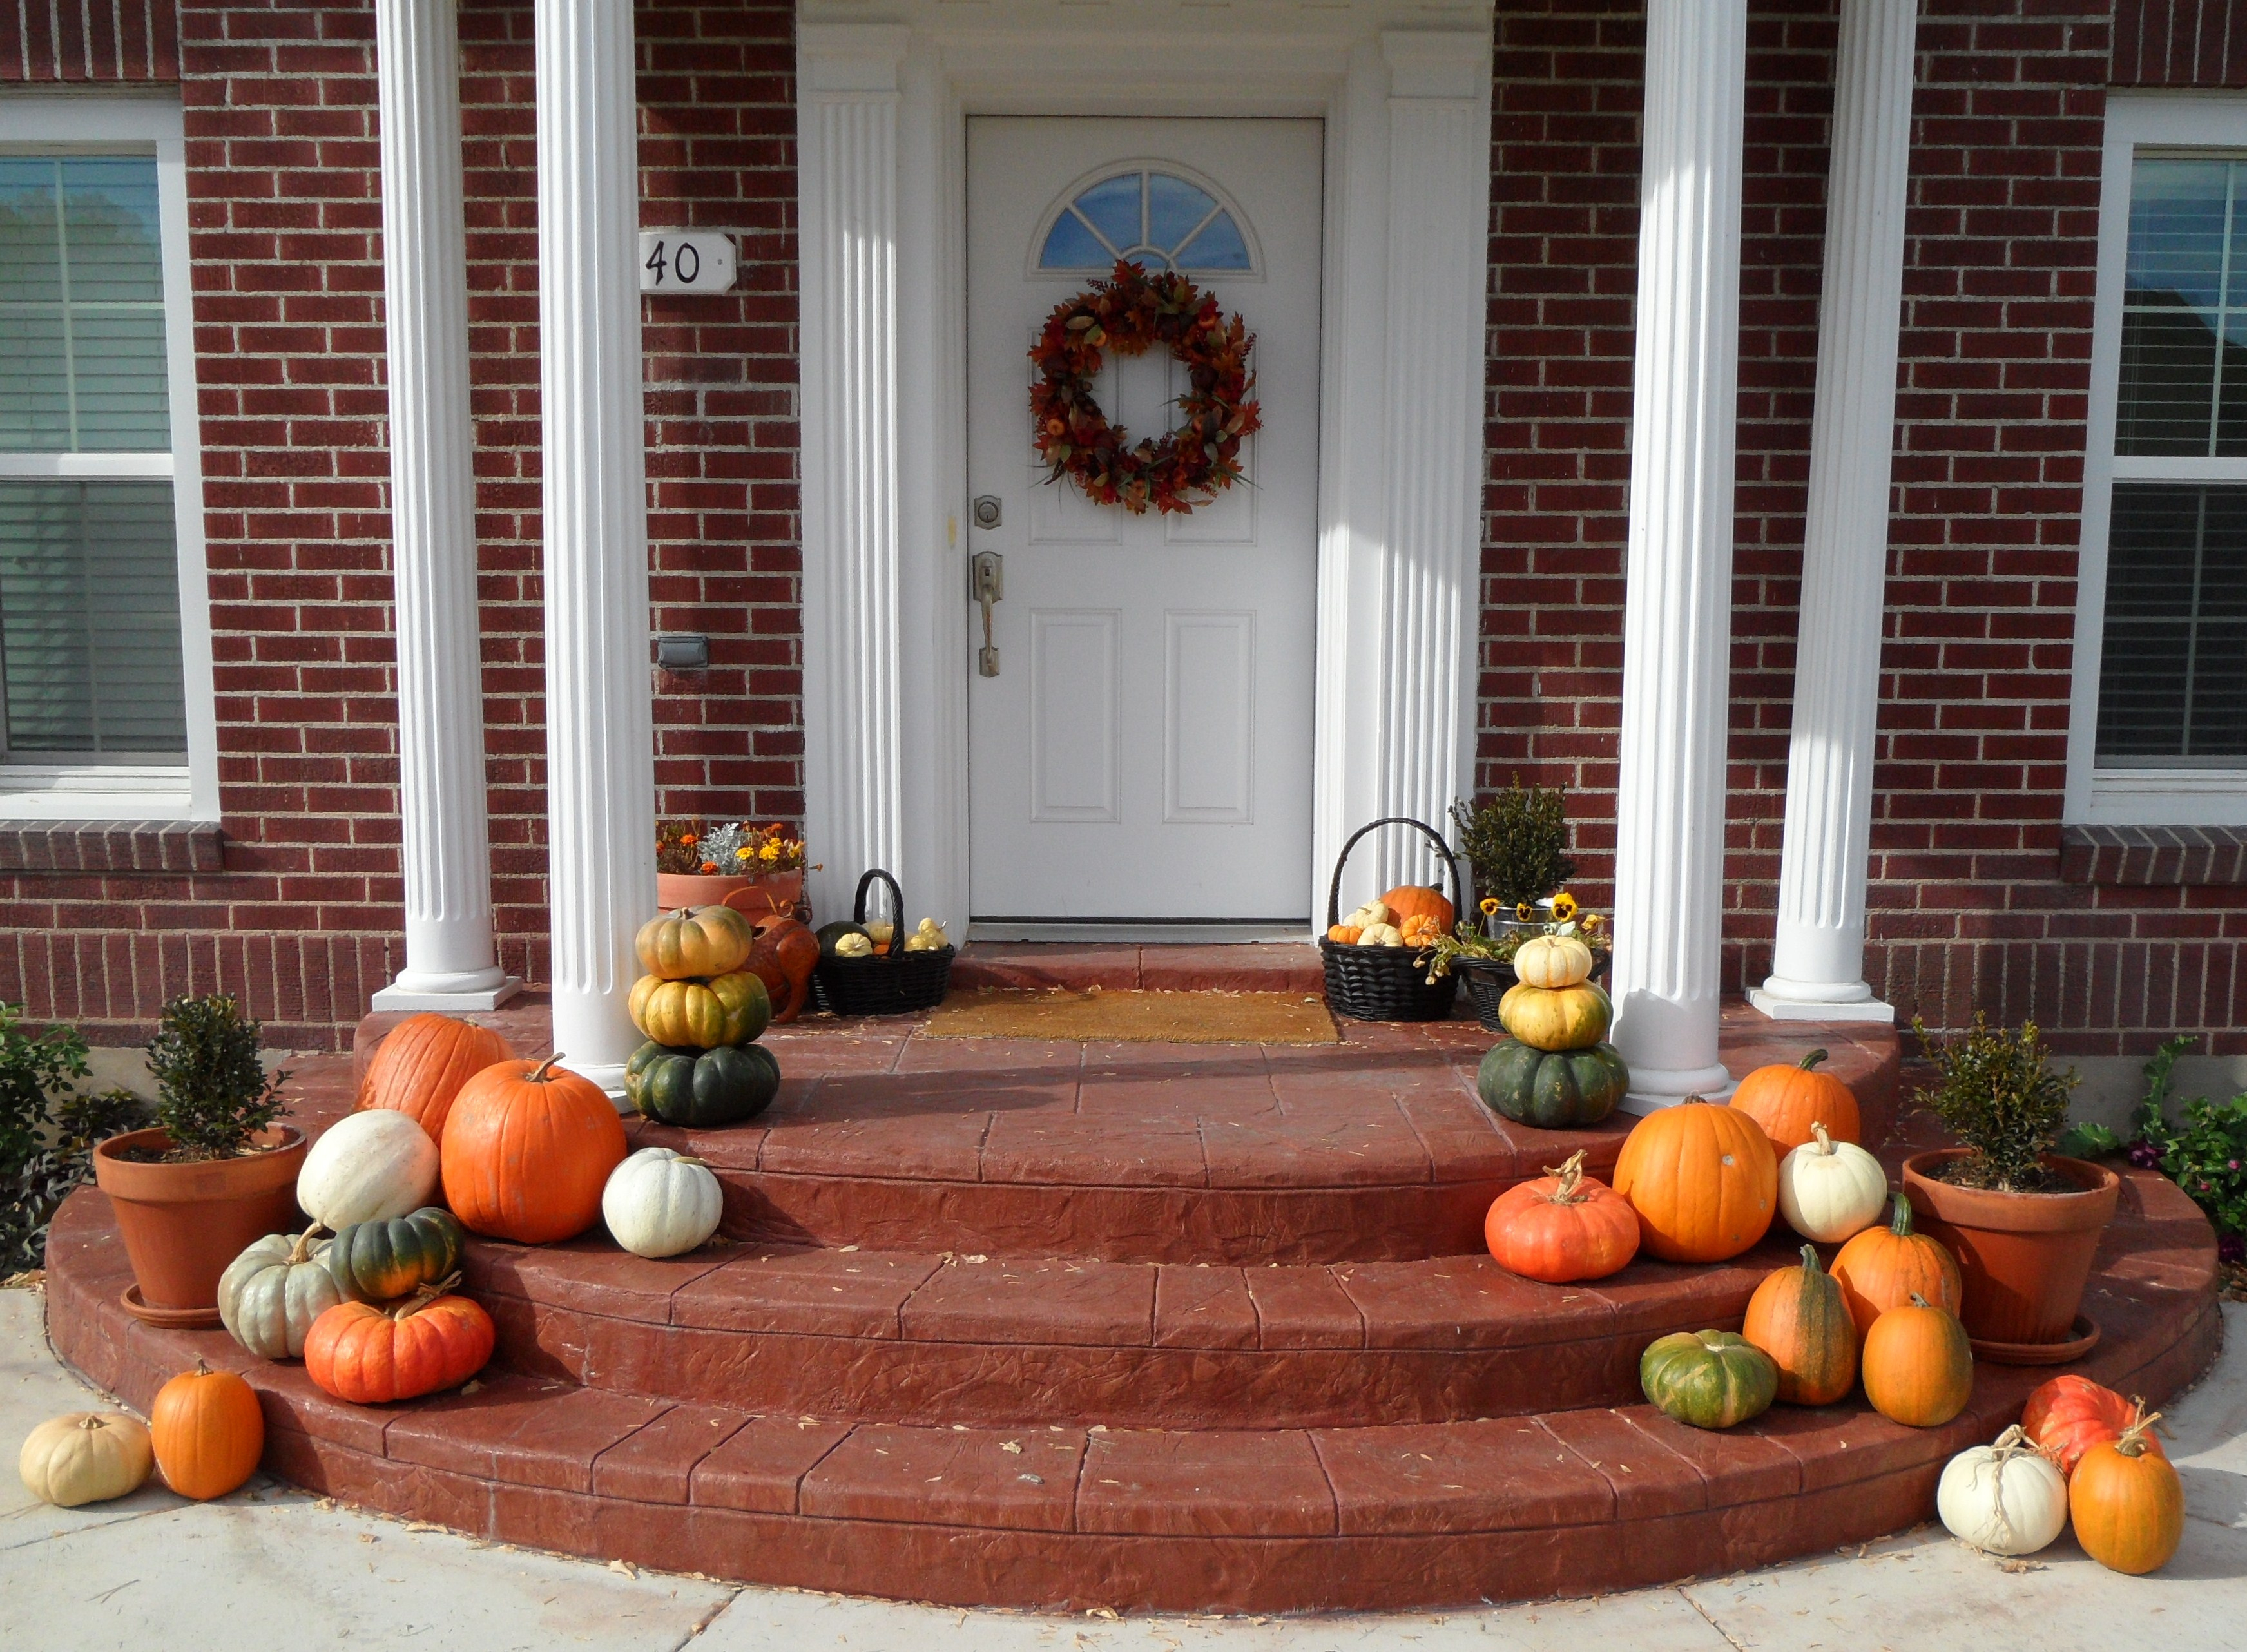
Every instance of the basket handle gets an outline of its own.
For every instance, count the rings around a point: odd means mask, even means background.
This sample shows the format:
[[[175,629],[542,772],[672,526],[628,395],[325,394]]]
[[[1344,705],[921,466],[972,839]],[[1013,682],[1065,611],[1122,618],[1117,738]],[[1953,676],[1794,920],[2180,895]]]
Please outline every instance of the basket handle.
[[[1410,817],[1384,817],[1362,827],[1349,838],[1337,858],[1329,888],[1328,925],[1330,929],[1340,922],[1339,893],[1344,868],[1350,853],[1361,839],[1381,827],[1397,825],[1410,827],[1424,836],[1435,848],[1449,877],[1452,900],[1455,909],[1464,897],[1456,859],[1442,837],[1427,824]]]
[[[864,926],[867,918],[868,897],[871,884],[877,878],[887,885],[893,905],[896,929],[901,940],[905,912],[900,888],[895,878],[884,870],[877,867],[868,870],[858,882],[854,900],[853,922]]]

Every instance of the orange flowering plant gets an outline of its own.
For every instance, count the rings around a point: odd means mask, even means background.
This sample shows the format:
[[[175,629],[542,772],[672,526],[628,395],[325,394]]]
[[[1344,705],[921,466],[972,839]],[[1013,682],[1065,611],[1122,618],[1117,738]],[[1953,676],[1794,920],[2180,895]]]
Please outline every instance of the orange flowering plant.
[[[657,870],[666,874],[759,876],[806,869],[804,842],[790,836],[782,823],[758,827],[744,822],[711,823],[698,819],[666,819],[657,822]]]

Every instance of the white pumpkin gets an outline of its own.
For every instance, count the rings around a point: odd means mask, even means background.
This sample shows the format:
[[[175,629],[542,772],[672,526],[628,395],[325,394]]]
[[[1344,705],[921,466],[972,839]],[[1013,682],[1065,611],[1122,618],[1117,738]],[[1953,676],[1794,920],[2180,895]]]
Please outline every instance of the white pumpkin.
[[[1951,1458],[1940,1478],[1937,1497],[1938,1515],[1950,1533],[1975,1548],[2001,1557],[2037,1553],[2057,1539],[2068,1519],[2068,1486],[2059,1470],[2028,1443],[2020,1426],[2009,1427],[1993,1445],[1972,1447]]]
[[[1366,903],[1341,921],[1344,925],[1363,929],[1376,925],[1393,925],[1395,919],[1394,912],[1383,902],[1376,900]]]
[[[78,1412],[54,1418],[38,1425],[24,1440],[19,1457],[19,1475],[28,1492],[45,1503],[68,1508],[112,1499],[138,1490],[149,1478],[154,1461],[150,1430],[135,1418],[120,1413]]]
[[[1884,1211],[1888,1191],[1886,1172],[1874,1155],[1854,1143],[1834,1141],[1822,1123],[1813,1123],[1813,1140],[1789,1151],[1779,1165],[1777,1198],[1783,1218],[1800,1235],[1821,1243],[1839,1243],[1872,1225]]]
[[[1538,935],[1521,942],[1512,961],[1517,980],[1532,986],[1554,990],[1576,986],[1588,980],[1595,964],[1594,955],[1587,944],[1573,936]]]
[[[379,1109],[351,1114],[334,1124],[311,1146],[300,1168],[297,1191],[298,1205],[318,1224],[335,1231],[357,1222],[396,1219],[433,1202],[441,1173],[439,1148],[413,1117],[393,1109]]]
[[[705,1163],[665,1148],[650,1148],[631,1154],[612,1171],[604,1188],[602,1213],[611,1235],[626,1250],[645,1258],[667,1258],[695,1249],[714,1234],[723,1211],[721,1185]]]
[[[1362,929],[1356,945],[1363,946],[1401,946],[1404,944],[1402,932],[1396,925],[1384,922],[1369,924]]]
[[[272,1234],[254,1241],[226,1269],[218,1286],[218,1307],[225,1328],[246,1350],[269,1361],[302,1357],[305,1336],[319,1313],[345,1299],[325,1264],[326,1240],[314,1241],[321,1228],[316,1224],[301,1235]]]

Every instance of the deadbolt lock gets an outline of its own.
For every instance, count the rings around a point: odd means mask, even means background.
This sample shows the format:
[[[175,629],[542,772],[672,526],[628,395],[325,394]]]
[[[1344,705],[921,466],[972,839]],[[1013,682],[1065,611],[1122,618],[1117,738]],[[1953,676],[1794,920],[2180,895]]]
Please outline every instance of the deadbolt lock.
[[[976,527],[987,529],[995,529],[1001,525],[1003,514],[1001,498],[995,495],[981,495],[973,499],[972,509],[973,521]]]

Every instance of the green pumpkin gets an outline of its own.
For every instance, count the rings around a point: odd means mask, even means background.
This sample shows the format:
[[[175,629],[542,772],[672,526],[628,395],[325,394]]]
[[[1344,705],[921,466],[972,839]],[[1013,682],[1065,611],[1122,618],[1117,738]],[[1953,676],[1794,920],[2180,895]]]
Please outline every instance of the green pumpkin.
[[[440,1283],[458,1270],[465,1236],[461,1225],[447,1210],[430,1205],[396,1219],[368,1221],[345,1225],[329,1243],[324,1256],[329,1272],[345,1300],[382,1302],[409,1295],[422,1285]]]
[[[1642,1386],[1648,1400],[1672,1418],[1706,1430],[1726,1429],[1759,1416],[1773,1403],[1779,1382],[1778,1367],[1769,1355],[1731,1332],[1702,1331],[1671,1334],[1656,1340],[1645,1351],[1641,1359]]]
[[[836,945],[843,936],[854,934],[867,937],[871,946],[871,936],[863,925],[845,920],[838,920],[821,926],[816,932],[820,946],[822,960],[830,962],[837,959]]]
[[[1629,1084],[1629,1071],[1618,1052],[1606,1042],[1568,1051],[1544,1051],[1509,1038],[1492,1047],[1479,1064],[1476,1088],[1484,1103],[1507,1119],[1545,1130],[1590,1126],[1605,1119],[1620,1102]]]
[[[639,1113],[649,1118],[686,1128],[714,1128],[743,1122],[762,1112],[775,1097],[782,1076],[777,1061],[769,1051],[755,1044],[726,1046],[707,1051],[678,1048],[652,1042],[643,1045],[626,1062],[625,1083],[626,1094]]]

